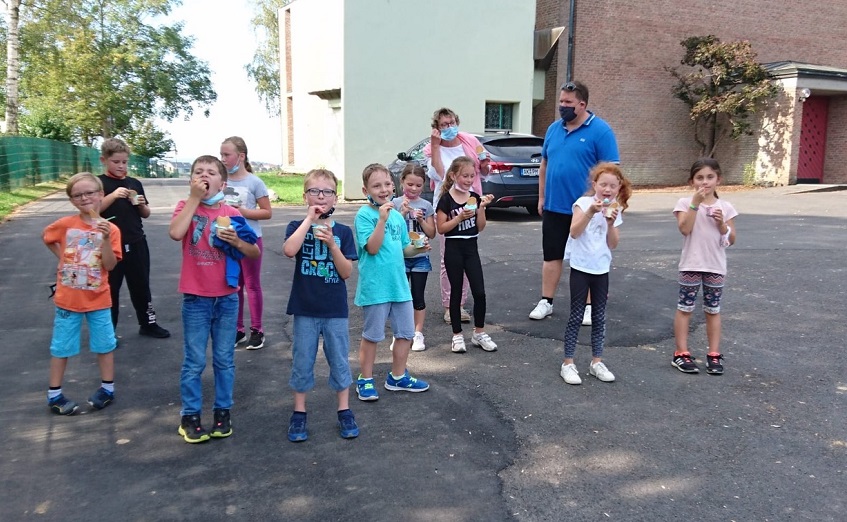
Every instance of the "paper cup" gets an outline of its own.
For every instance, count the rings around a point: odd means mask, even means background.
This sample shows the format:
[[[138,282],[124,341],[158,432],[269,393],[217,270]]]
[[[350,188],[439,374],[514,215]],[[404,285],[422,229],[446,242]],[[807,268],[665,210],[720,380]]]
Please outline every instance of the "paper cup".
[[[425,245],[426,237],[416,232],[410,232],[409,235],[412,243],[415,248],[423,248]]]

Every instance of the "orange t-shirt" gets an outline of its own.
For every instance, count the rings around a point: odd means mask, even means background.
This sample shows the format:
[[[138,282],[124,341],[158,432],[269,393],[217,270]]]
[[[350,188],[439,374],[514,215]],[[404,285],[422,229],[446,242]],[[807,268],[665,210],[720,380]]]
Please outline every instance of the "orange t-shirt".
[[[111,308],[112,305],[107,271],[102,266],[101,252],[102,234],[93,226],[87,223],[78,215],[61,218],[47,226],[43,233],[43,240],[46,245],[60,244],[60,256],[57,273],[57,284],[54,302],[57,307],[74,312],[86,312]],[[120,232],[116,225],[110,223],[111,232],[109,238],[111,248],[119,262],[122,257]]]

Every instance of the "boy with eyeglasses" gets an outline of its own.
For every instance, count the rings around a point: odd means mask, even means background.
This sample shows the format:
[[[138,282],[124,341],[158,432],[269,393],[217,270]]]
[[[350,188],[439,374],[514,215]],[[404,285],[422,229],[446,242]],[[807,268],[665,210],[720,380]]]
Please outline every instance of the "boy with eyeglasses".
[[[336,392],[338,404],[337,413],[339,433],[342,438],[350,439],[358,436],[359,429],[349,405],[349,387],[352,383],[349,361],[349,333],[346,279],[352,274],[353,263],[358,257],[351,229],[331,218],[336,200],[337,178],[330,170],[314,169],[306,174],[304,181],[304,199],[307,209],[305,219],[292,221],[288,224],[283,249],[285,255],[296,260],[292,286],[286,314],[293,315],[292,371],[289,385],[294,391],[294,406],[287,435],[291,442],[307,441],[306,412],[306,395],[314,386],[314,369],[320,338],[323,337],[323,348],[330,370],[328,384]]]
[[[108,221],[100,218],[99,211],[104,195],[102,184],[94,174],[83,172],[72,176],[67,182],[66,191],[73,206],[79,210],[79,214],[61,218],[46,227],[43,233],[43,242],[58,259],[56,290],[54,297],[55,309],[53,334],[50,347],[51,357],[49,376],[48,405],[53,414],[72,415],[78,410],[79,405],[63,395],[62,384],[68,358],[79,354],[81,328],[84,317],[88,323],[90,351],[96,353],[101,376],[101,385],[87,401],[95,410],[103,409],[114,401],[114,352],[116,340],[110,314],[111,300],[108,274],[121,259],[121,237],[119,229]]]

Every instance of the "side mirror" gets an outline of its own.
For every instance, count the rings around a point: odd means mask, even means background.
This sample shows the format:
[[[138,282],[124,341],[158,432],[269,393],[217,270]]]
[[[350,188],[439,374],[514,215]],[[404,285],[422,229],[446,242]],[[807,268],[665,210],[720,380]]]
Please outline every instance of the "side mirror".
[[[410,161],[411,158],[405,153],[407,152],[400,152],[397,154],[397,158],[401,161]]]

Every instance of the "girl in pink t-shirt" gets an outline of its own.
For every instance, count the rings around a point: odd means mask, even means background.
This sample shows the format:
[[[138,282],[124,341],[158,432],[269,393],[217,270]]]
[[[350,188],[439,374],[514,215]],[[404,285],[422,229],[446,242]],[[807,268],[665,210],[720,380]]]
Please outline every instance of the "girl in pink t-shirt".
[[[674,323],[676,348],[671,364],[683,373],[699,373],[699,368],[694,362],[688,348],[688,337],[690,318],[694,308],[699,287],[703,285],[703,298],[708,345],[706,372],[712,375],[723,374],[722,355],[719,348],[721,334],[720,303],[726,272],[726,248],[736,242],[736,228],[734,222],[737,212],[730,203],[719,199],[716,190],[721,181],[721,171],[718,162],[711,158],[702,158],[694,163],[690,171],[689,183],[696,191],[692,197],[680,198],[674,209],[680,231],[684,237],[682,253],[679,264],[679,298]]]

